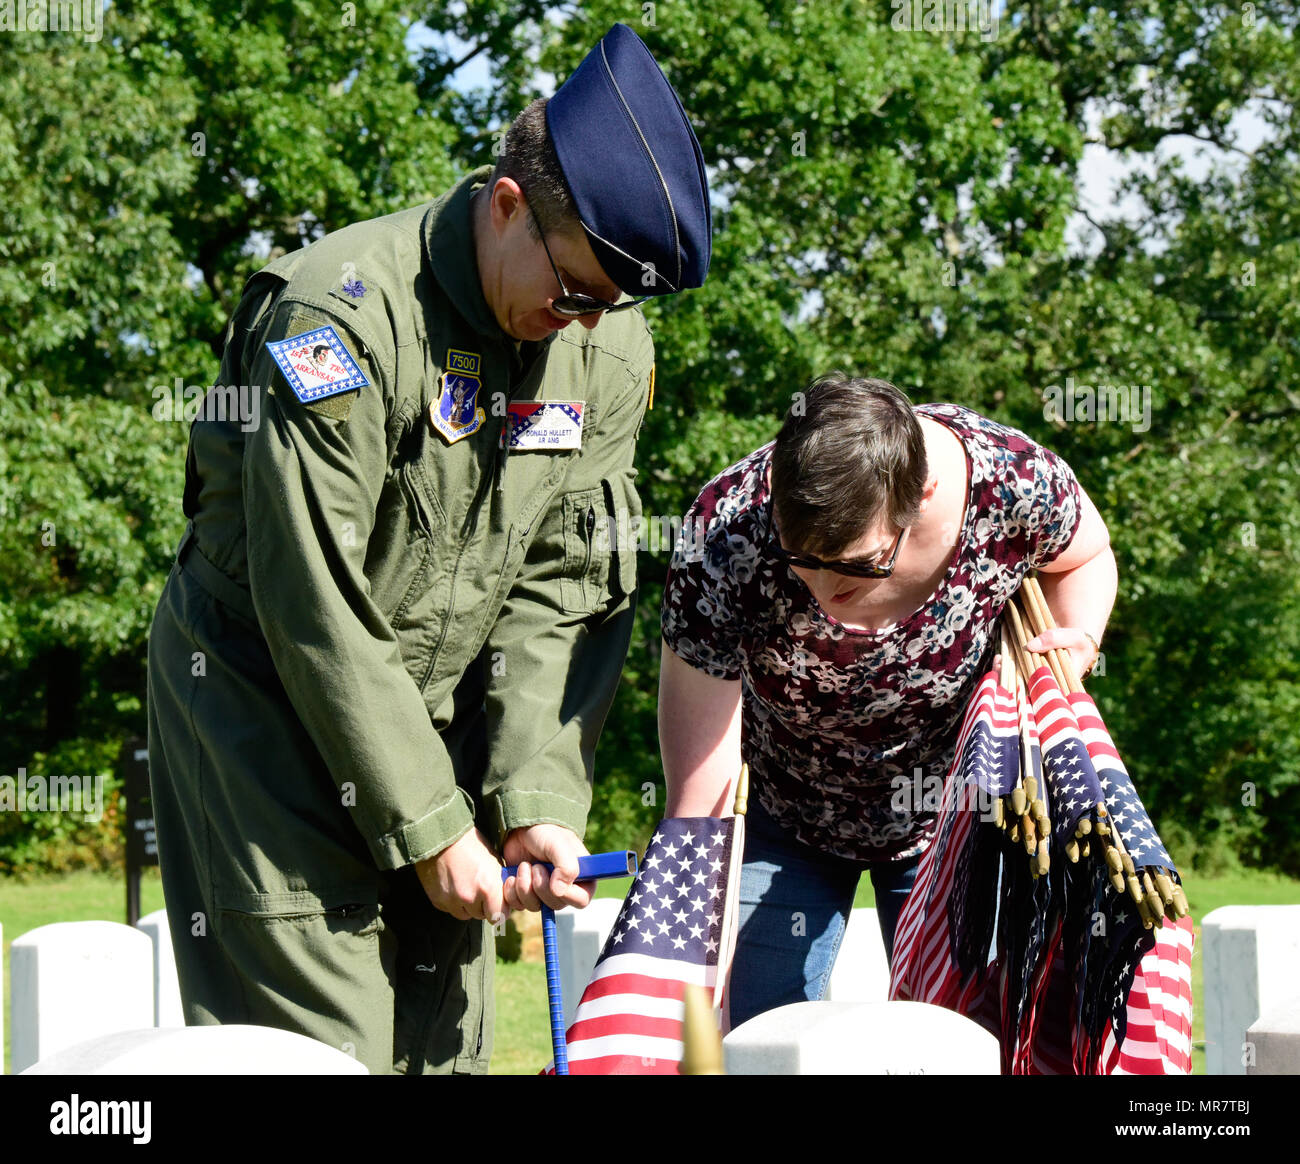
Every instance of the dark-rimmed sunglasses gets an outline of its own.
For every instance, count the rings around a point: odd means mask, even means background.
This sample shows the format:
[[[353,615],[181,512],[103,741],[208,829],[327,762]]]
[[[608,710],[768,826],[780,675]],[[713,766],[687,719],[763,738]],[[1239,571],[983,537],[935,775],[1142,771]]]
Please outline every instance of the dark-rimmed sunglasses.
[[[875,579],[887,578],[892,575],[901,544],[908,527],[901,529],[895,540],[889,560],[883,565],[878,564],[876,558],[824,561],[811,555],[792,553],[781,546],[775,520],[773,515],[769,520],[769,549],[776,559],[794,567],[819,571],[824,570],[852,577]]]
[[[580,293],[570,293],[564,283],[554,262],[540,224],[534,213],[533,218],[554,274],[560,286],[562,294],[552,300],[551,311],[557,316],[573,318],[595,313],[624,311],[645,302],[650,296],[644,296],[615,304],[596,297]]]

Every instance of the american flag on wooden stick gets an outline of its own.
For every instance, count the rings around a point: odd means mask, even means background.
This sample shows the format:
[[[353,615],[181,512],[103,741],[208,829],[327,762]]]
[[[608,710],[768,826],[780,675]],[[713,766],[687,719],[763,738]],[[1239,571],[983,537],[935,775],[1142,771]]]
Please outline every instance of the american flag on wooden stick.
[[[737,815],[724,818],[673,818],[661,820],[578,1005],[567,1037],[570,1074],[678,1074],[682,1055],[683,994],[687,983],[707,988],[718,1017],[735,943],[735,904],[743,846],[744,798],[738,795]]]

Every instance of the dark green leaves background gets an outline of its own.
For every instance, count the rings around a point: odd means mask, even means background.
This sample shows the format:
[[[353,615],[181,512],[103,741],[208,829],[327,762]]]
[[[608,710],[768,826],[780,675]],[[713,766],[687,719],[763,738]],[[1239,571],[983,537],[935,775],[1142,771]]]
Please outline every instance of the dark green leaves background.
[[[512,0],[426,5],[216,1],[113,5],[100,42],[53,34],[0,37],[0,775],[103,767],[143,722],[145,633],[182,524],[180,505],[186,425],[153,420],[154,387],[211,383],[222,328],[245,279],[268,258],[340,226],[431,198],[467,169],[490,162],[499,131],[528,99],[548,93],[616,19],[632,25],[648,42],[690,111],[714,181],[715,255],[707,287],[648,308],[658,347],[657,393],[638,452],[646,513],[680,515],[706,479],[771,436],[794,391],[833,366],[893,380],[918,400],[956,400],[1020,427],[1068,458],[1109,523],[1122,581],[1094,694],[1176,858],[1209,869],[1237,862],[1300,871],[1300,587],[1297,583],[1300,263],[1297,5],[1009,3],[994,36],[896,31],[890,3],[686,0],[565,4]],[[617,847],[642,841],[664,802],[655,728],[659,602],[667,554],[645,552],[638,631],[600,753],[590,846]],[[103,838],[41,820],[0,814],[0,869],[112,859]],[[1070,377],[1080,384],[1151,385],[1151,426],[1045,420],[1044,391]],[[1135,166],[1108,208],[1082,207],[1082,179],[1104,149]],[[1081,207],[1090,213],[1079,247],[1066,232]],[[408,41],[413,20],[434,33]]]

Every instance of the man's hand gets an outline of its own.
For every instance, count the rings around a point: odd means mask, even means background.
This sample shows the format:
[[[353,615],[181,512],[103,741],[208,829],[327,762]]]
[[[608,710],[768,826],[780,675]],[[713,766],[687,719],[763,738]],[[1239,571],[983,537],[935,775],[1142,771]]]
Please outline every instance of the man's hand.
[[[559,825],[539,824],[526,828],[512,830],[505,839],[504,850],[505,864],[518,866],[517,876],[507,879],[504,887],[506,903],[513,909],[539,910],[544,903],[554,909],[572,906],[583,909],[591,900],[594,882],[576,882],[579,856],[587,854],[587,849],[573,832]],[[551,863],[555,869],[548,878],[545,870],[532,867],[537,862]]]
[[[496,925],[508,915],[504,899],[500,864],[477,829],[472,829],[457,841],[433,856],[415,863],[417,872],[426,894],[435,907],[461,920],[484,919]]]

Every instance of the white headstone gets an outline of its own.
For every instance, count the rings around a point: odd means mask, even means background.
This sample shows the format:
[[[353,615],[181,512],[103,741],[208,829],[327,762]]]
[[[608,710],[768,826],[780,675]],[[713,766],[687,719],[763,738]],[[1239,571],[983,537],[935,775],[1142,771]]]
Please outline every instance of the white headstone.
[[[589,981],[600,953],[622,906],[622,900],[613,898],[594,899],[585,909],[564,909],[556,913],[556,931],[566,1028],[571,1024],[580,998]]]
[[[165,909],[160,909],[142,917],[135,925],[148,936],[153,944],[154,1025],[158,1027],[184,1027],[185,1023],[171,938]]]
[[[365,1065],[342,1051],[300,1034],[255,1025],[215,1025],[124,1031],[91,1039],[42,1059],[23,1074],[36,1075],[368,1075]]]
[[[845,1003],[821,1001],[790,1004],[759,1015],[740,1025],[723,1039],[727,1074],[772,1075],[936,1074],[999,1075],[1001,1060],[998,1039],[973,1021],[946,1009],[918,1002]]]
[[[888,1000],[890,977],[889,966],[875,908],[860,908],[851,911],[834,966],[828,981],[825,1000],[840,1002],[884,1002]]]
[[[102,920],[47,924],[18,937],[11,946],[11,1064],[15,1074],[49,1056],[99,1035],[153,1025],[153,946],[146,934],[125,925]]]
[[[1294,994],[1283,1002],[1270,1008],[1248,1029],[1246,1039],[1254,1048],[1253,1063],[1247,1066],[1246,1073],[1250,1075],[1300,1075],[1300,994]]]
[[[1296,992],[1297,970],[1300,965],[1300,905],[1276,905],[1268,906],[1227,906],[1213,911],[1202,919],[1201,939],[1207,1075],[1243,1075],[1258,1049],[1248,1046],[1247,1031],[1263,1013],[1284,1002]]]

